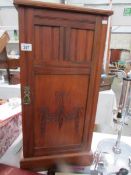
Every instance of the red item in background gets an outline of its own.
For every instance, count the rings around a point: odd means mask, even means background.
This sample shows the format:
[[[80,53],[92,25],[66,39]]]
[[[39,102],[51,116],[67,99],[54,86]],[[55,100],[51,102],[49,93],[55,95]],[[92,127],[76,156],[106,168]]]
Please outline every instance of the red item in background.
[[[0,164],[0,175],[38,175],[38,173],[31,172],[29,171],[23,170],[19,168],[14,167],[2,164]]]
[[[15,140],[19,135],[21,131],[21,113],[19,113],[6,120],[5,121],[0,123],[0,157],[2,157],[9,147]],[[2,175],[1,172],[0,175]]]
[[[110,63],[114,62],[118,62],[120,60],[121,50],[119,49],[111,49],[111,54]]]

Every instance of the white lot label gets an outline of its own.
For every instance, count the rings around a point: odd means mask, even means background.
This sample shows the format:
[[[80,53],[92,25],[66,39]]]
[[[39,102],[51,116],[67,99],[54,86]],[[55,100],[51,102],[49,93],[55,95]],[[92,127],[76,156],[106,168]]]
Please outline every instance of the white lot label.
[[[26,43],[21,43],[21,51],[32,51],[32,44]]]
[[[102,20],[102,24],[107,24],[108,23],[107,20]]]

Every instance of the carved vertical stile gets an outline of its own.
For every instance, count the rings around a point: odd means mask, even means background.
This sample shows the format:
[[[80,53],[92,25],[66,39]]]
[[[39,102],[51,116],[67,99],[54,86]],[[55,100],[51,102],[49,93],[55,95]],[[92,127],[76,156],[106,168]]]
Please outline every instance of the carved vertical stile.
[[[70,37],[71,42],[70,47],[69,53],[70,51],[70,59],[73,63],[75,61],[76,55],[76,45],[77,41],[76,43],[77,40],[76,35],[77,37],[77,33],[76,29],[73,29],[72,27],[71,32],[71,37],[70,35],[71,39]]]
[[[41,35],[42,34],[41,27],[37,26],[35,26],[35,34],[34,38],[35,36],[35,41],[38,41],[34,43],[36,44],[35,45],[34,49],[39,51],[37,52],[35,52],[35,58],[34,62],[37,64],[40,64],[41,63],[42,53],[43,53],[42,50],[43,41]]]
[[[86,34],[86,48],[85,53],[86,51],[85,56],[85,60],[86,62],[91,61],[92,57],[93,47],[94,35],[94,31],[90,30],[91,31],[87,31]]]
[[[73,44],[71,43],[70,34],[71,28],[70,27],[66,27],[65,30],[65,42],[64,40],[65,44],[64,43],[65,47],[64,51],[65,50],[64,56],[64,60],[69,61],[70,61],[69,52],[70,44]]]
[[[58,61],[59,60],[59,56],[60,50],[59,51],[60,47],[60,27],[53,27],[52,30],[53,39],[52,44],[53,44],[52,47],[53,52],[51,53],[53,53],[52,56],[54,59],[54,60]]]
[[[64,27],[60,27],[60,40],[59,53],[59,59],[60,61],[64,60],[64,52],[65,46],[64,39],[65,39],[64,35],[65,31]]]

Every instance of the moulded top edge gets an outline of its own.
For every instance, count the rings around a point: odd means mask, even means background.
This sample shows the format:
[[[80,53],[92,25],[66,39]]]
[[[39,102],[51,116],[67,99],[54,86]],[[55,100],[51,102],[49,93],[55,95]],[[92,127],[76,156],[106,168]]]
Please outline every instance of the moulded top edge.
[[[50,9],[58,10],[67,11],[78,12],[91,14],[98,15],[102,15],[109,16],[113,14],[113,11],[111,10],[95,9],[94,8],[80,7],[73,5],[68,5],[57,3],[52,3],[44,2],[41,0],[14,0],[14,5],[18,5],[35,7]]]

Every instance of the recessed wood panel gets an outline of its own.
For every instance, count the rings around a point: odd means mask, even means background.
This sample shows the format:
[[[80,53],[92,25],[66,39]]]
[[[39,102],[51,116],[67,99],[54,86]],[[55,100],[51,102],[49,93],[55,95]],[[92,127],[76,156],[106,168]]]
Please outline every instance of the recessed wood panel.
[[[89,63],[91,61],[92,51],[94,36],[94,32],[90,30],[83,30],[75,29],[71,29],[70,42],[71,40],[70,45],[70,57],[71,61],[75,63],[75,62],[78,63]]]
[[[58,75],[60,76],[54,75],[37,75],[35,81],[35,110],[34,112],[35,116],[34,129],[35,127],[34,133],[35,147],[48,148],[67,146],[69,147],[73,145],[75,146],[81,144],[83,139],[83,132],[85,116],[85,112],[87,99],[88,84],[88,80],[87,76],[72,75]],[[55,133],[55,135],[52,134]]]
[[[35,29],[35,39],[37,42],[35,44],[35,64],[42,64],[40,63],[45,62],[59,60],[60,52],[60,29],[59,27],[43,26],[36,26]]]
[[[68,62],[76,64],[89,64],[91,60],[92,51],[94,36],[94,31],[90,30],[83,30],[78,29],[68,28],[68,30],[65,28],[46,26],[36,26],[35,29],[35,40],[37,41],[35,45],[35,64],[42,64],[47,63],[52,65],[53,64],[57,65],[58,63],[61,64],[60,61]],[[62,51],[65,50],[64,52]]]
[[[69,19],[65,19],[58,16],[54,18],[55,17],[46,17],[38,16],[36,15],[34,19],[35,33],[35,45],[35,64],[45,64],[49,66],[52,65],[59,66],[63,65],[68,62],[68,63],[73,64],[87,64],[89,65],[91,60],[92,50],[94,38],[94,31],[95,23],[87,20],[78,21],[74,21]]]

